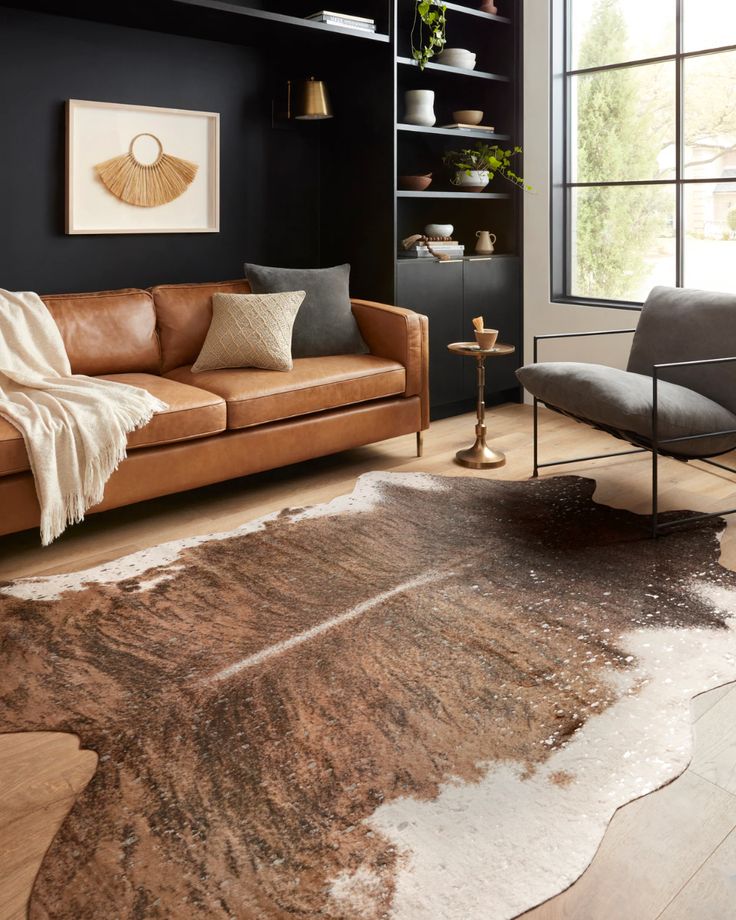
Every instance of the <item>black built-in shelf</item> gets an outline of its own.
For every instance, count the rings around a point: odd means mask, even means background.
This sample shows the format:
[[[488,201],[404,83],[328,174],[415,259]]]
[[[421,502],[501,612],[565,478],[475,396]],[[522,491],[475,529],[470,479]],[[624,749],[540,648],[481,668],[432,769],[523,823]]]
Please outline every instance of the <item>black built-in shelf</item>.
[[[431,191],[430,189],[423,191],[397,190],[396,194],[398,198],[431,198],[484,200],[508,200],[511,196],[507,193],[473,192],[447,191]]]
[[[203,10],[212,10],[226,13],[235,17],[244,17],[266,23],[270,23],[279,28],[287,27],[308,30],[306,31],[333,33],[373,41],[388,43],[391,39],[388,34],[357,29],[352,29],[326,23],[317,22],[301,17],[247,6],[225,0],[172,0],[172,2],[193,7],[197,7]]]
[[[510,135],[493,132],[467,129],[453,129],[438,127],[433,127],[419,126],[400,123],[395,126],[398,131],[406,131],[430,135],[434,135],[452,137],[460,141],[464,138],[481,139],[492,141],[506,141],[510,140]]]
[[[63,4],[52,0],[0,0],[0,6],[14,7],[28,11],[36,11],[106,23],[141,28],[173,34],[198,37],[264,48],[271,44],[276,48],[322,39],[332,45],[334,40],[351,42],[355,39],[387,46],[392,41],[387,29],[389,19],[388,0],[366,0],[356,7],[348,2],[350,8],[374,19],[383,26],[374,32],[315,22],[304,17],[318,8],[318,4],[306,4],[298,0],[273,3],[267,0],[257,6],[225,0],[151,0],[124,4],[102,3],[97,0],[68,0]],[[263,9],[264,4],[278,9]]]
[[[442,0],[448,12],[453,13],[460,13],[477,17],[494,22],[508,24],[512,24],[512,19],[501,15],[488,13],[478,9],[464,6],[458,3],[450,2]]]
[[[463,47],[477,53],[477,69],[471,71],[429,61],[422,71],[410,55],[410,34],[415,0],[396,0],[395,41],[397,175],[422,175],[432,172],[432,185],[424,191],[395,190],[396,245],[396,303],[430,315],[430,392],[434,419],[472,408],[475,393],[471,366],[446,351],[447,342],[472,337],[471,317],[482,314],[501,330],[503,339],[517,346],[517,354],[495,364],[489,379],[487,398],[492,401],[519,397],[514,371],[521,361],[521,193],[497,175],[482,193],[450,188],[451,174],[441,159],[446,151],[470,147],[479,142],[521,145],[521,4],[512,0],[498,0],[499,15],[478,10],[479,0],[446,3],[448,47]],[[428,223],[453,223],[453,237],[465,245],[465,258],[442,261],[401,257],[400,240],[423,230]],[[429,127],[404,123],[404,91],[424,88],[434,90],[437,124]],[[484,112],[483,123],[497,127],[495,132],[450,129],[440,126],[452,120],[452,111],[475,108]],[[497,234],[496,255],[474,258],[475,232],[485,228]]]
[[[436,72],[483,80],[487,80],[507,83],[511,82],[510,77],[500,74],[454,67],[430,62],[425,65],[424,71]],[[396,61],[400,65],[418,69],[418,63],[410,58],[399,56]]]

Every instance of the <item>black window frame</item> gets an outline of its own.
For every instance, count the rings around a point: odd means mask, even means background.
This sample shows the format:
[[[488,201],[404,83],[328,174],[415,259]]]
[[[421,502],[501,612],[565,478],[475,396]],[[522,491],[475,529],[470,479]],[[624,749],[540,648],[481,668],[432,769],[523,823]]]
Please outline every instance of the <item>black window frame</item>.
[[[676,43],[674,53],[654,57],[631,60],[593,67],[572,69],[570,65],[571,49],[571,0],[550,0],[550,58],[551,64],[550,87],[550,190],[550,222],[551,302],[569,304],[633,310],[640,310],[643,302],[591,298],[571,295],[571,199],[573,189],[584,187],[606,187],[646,185],[661,185],[675,188],[675,217],[676,287],[683,287],[685,257],[683,219],[685,186],[693,184],[736,183],[736,177],[683,178],[682,173],[684,141],[684,64],[689,59],[736,50],[735,44],[684,52],[684,0],[676,0]],[[675,66],[675,175],[674,179],[597,182],[572,182],[570,178],[571,98],[572,78],[582,74],[590,74],[618,68],[672,62]]]

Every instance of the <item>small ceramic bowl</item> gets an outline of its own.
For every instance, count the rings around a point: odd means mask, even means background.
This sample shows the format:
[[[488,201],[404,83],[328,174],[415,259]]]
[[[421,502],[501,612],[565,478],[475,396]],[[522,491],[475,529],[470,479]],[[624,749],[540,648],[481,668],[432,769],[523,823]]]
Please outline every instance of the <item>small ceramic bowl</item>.
[[[479,125],[482,121],[484,112],[480,110],[459,110],[452,113],[454,121],[457,123],[475,125]]]
[[[432,181],[432,173],[423,175],[414,175],[398,176],[398,182],[399,188],[403,190],[414,191],[422,191],[429,187]]]
[[[438,62],[451,66],[464,66],[468,67],[474,65],[477,59],[475,55],[463,50],[448,50],[450,51],[440,53],[437,57]]]
[[[454,228],[453,224],[444,224],[434,223],[425,226],[424,231],[425,235],[429,237],[434,237],[451,238]]]
[[[492,348],[495,346],[499,332],[498,330],[484,328],[482,331],[475,331],[475,337],[477,342],[481,349],[487,350]]]
[[[446,47],[436,55],[439,57],[450,55],[464,55],[474,57],[476,57],[476,53],[464,48]]]
[[[474,69],[476,65],[476,55],[472,52],[466,49],[452,48],[445,48],[443,51],[436,55],[434,60],[438,63],[447,66],[470,70]]]

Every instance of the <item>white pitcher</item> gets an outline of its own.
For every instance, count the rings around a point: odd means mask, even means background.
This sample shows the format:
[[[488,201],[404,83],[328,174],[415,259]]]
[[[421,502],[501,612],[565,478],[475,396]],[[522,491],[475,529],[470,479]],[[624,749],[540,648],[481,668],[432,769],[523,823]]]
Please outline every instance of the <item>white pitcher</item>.
[[[494,245],[497,239],[496,235],[486,230],[480,230],[476,232],[477,242],[475,247],[475,251],[480,254],[492,254],[494,251]]]
[[[432,127],[435,123],[436,119],[433,107],[435,95],[434,91],[428,90],[410,90],[405,92],[405,104],[406,110],[404,118],[405,123],[419,126]]]

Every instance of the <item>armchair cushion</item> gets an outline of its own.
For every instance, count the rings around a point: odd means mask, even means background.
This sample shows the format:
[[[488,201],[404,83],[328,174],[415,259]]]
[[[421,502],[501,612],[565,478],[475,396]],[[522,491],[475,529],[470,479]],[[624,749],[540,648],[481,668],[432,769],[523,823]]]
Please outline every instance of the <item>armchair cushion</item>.
[[[639,374],[652,375],[652,364],[729,357],[736,355],[736,294],[659,286],[652,289],[643,307],[632,344],[627,370]],[[736,413],[736,362],[719,365],[662,369],[659,378],[689,388]]]
[[[545,362],[524,366],[517,371],[518,378],[526,389],[544,403],[582,420],[615,432],[638,443],[651,441],[652,380],[649,376],[594,364],[571,362]],[[693,435],[736,428],[736,415],[716,402],[686,387],[660,380],[658,388],[658,434],[661,439]],[[666,452],[688,457],[711,456],[736,448],[736,434],[662,446]]]

